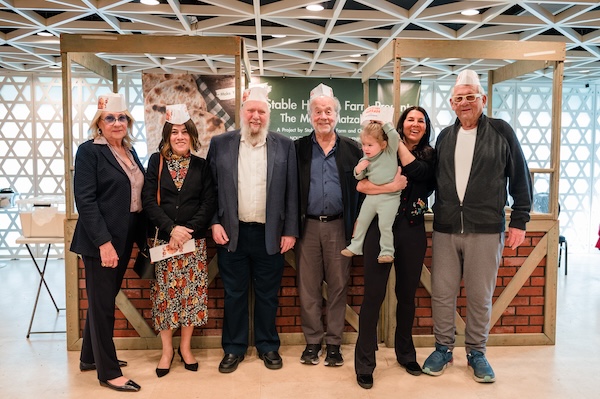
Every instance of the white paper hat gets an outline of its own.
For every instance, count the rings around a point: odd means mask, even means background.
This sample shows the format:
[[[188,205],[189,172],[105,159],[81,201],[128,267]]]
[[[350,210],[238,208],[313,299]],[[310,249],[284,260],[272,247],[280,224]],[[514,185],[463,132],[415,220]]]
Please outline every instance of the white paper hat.
[[[117,93],[108,93],[99,96],[98,99],[97,110],[104,112],[122,112],[127,110],[127,108],[124,95]]]
[[[248,88],[244,91],[242,99],[242,103],[245,103],[247,101],[260,101],[269,104],[268,98],[268,94],[271,90],[270,86],[266,84],[259,84]]]
[[[366,126],[372,121],[379,121],[383,123],[392,123],[393,120],[394,110],[393,106],[383,105],[376,105],[374,106],[370,106],[365,109],[361,115],[360,120],[361,126]]]
[[[311,90],[309,98],[312,99],[316,97],[324,96],[334,98],[333,89],[330,87],[321,83],[313,89]]]
[[[97,110],[95,115],[92,121],[92,126],[96,123],[103,112],[110,112],[117,113],[122,112],[128,116],[130,120],[135,121],[127,108],[125,98],[123,94],[115,93],[110,92],[110,93],[103,94],[98,96],[97,106]]]
[[[456,81],[455,86],[464,85],[481,86],[479,78],[476,72],[472,70],[467,69],[460,72],[458,76]]]
[[[175,104],[173,105],[166,105],[166,111],[165,116],[166,122],[173,124],[180,125],[185,123],[192,118],[189,113],[185,104]]]

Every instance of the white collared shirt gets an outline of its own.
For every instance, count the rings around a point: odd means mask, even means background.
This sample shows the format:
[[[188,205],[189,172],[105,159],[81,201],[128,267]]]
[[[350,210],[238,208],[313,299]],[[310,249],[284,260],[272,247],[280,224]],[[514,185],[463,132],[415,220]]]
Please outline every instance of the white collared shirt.
[[[267,181],[267,151],[266,140],[253,147],[242,137],[240,143],[238,159],[238,217],[241,222],[249,222],[266,223],[266,203]]]

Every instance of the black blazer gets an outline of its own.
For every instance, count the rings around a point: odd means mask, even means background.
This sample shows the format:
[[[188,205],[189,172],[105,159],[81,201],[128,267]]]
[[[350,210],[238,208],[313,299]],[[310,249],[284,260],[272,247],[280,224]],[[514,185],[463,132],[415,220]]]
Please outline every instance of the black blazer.
[[[169,172],[166,159],[164,160],[160,183],[161,206],[157,205],[157,188],[158,170],[160,159],[159,152],[153,154],[150,158],[142,195],[144,209],[152,226],[148,234],[154,236],[154,226],[159,226],[159,237],[168,242],[173,226],[180,225],[194,230],[192,237],[197,238],[204,238],[211,219],[216,210],[217,204],[216,190],[212,178],[210,169],[207,161],[192,154],[188,170],[182,188],[178,191]]]
[[[266,137],[267,155],[267,177],[265,239],[267,253],[272,255],[280,252],[281,236],[289,236],[298,237],[298,196],[297,167],[296,156],[292,140],[278,133],[269,131]],[[237,249],[239,233],[238,202],[238,162],[239,148],[241,139],[240,130],[235,130],[212,137],[207,158],[210,165],[214,180],[217,186],[218,208],[212,220],[212,224],[221,223],[229,238],[229,242],[225,245],[229,251],[233,252]]]
[[[335,154],[336,163],[342,191],[342,198],[344,209],[344,223],[346,240],[349,242],[352,236],[355,221],[358,215],[359,207],[364,196],[356,191],[356,187],[358,182],[355,178],[353,172],[354,168],[362,156],[362,151],[359,144],[352,139],[338,135],[337,146]],[[299,182],[300,228],[302,236],[306,219],[306,214],[308,203],[308,196],[310,183],[312,152],[312,139],[314,132],[309,135],[303,137],[295,141],[298,160]]]
[[[75,160],[74,179],[74,193],[78,214],[78,218],[70,249],[71,251],[85,256],[100,257],[99,246],[107,242],[111,241],[120,258],[125,250],[126,240],[129,232],[127,229],[130,216],[131,192],[130,180],[106,144],[94,144],[93,139],[81,144],[78,149]],[[139,247],[145,242],[145,227],[143,223],[139,223],[135,228],[135,240]],[[133,147],[131,152],[136,163],[143,173],[144,169]]]

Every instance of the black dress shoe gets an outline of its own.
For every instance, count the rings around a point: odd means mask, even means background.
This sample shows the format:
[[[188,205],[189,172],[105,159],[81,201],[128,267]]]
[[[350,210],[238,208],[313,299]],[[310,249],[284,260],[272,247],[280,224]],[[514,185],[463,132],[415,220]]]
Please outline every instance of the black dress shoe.
[[[156,376],[160,378],[165,376],[170,372],[170,368],[174,358],[174,352],[170,363],[169,368],[164,369],[162,368],[156,368]]]
[[[373,387],[373,378],[372,374],[357,374],[357,381],[358,385],[365,389],[369,389]]]
[[[244,355],[236,355],[231,353],[227,353],[223,358],[219,365],[219,372],[224,373],[230,373],[236,370],[238,366],[238,364],[244,360]]]
[[[259,358],[264,361],[265,366],[269,369],[281,369],[283,364],[282,363],[282,359],[278,352],[276,351],[271,351],[269,352],[263,353],[259,353]]]
[[[422,369],[420,365],[415,361],[409,361],[411,362],[401,363],[399,364],[410,374],[416,376],[418,376],[422,374]]]
[[[80,361],[80,371],[89,371],[96,370],[96,366],[95,363],[87,363]],[[127,362],[122,360],[118,360],[119,367],[123,367],[127,366]]]
[[[123,385],[115,385],[107,381],[99,381],[101,386],[107,387],[114,390],[124,392],[138,392],[141,388],[141,386],[131,380],[129,380]]]
[[[181,360],[184,364],[185,369],[196,372],[198,369],[198,362],[188,364],[187,362],[186,364],[179,347],[178,349],[178,353],[181,359]]]

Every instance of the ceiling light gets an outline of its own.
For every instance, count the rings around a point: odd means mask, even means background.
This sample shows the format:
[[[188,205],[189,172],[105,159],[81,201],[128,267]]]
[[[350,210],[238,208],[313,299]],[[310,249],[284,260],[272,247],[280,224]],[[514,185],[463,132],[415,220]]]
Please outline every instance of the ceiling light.
[[[157,5],[161,3],[157,0],[140,0],[140,3],[147,5],[148,5],[152,6]]]
[[[58,69],[62,67],[59,65],[53,64],[48,66],[50,67],[48,68],[53,69]]]
[[[321,11],[325,8],[321,5],[319,4],[315,4],[313,5],[309,5],[305,8],[308,10],[311,11]]]
[[[165,56],[164,59],[169,60],[176,60],[177,58],[178,57],[170,56]]]
[[[475,9],[467,9],[462,11],[461,10],[461,14],[467,16],[472,16],[477,15],[480,13],[479,10]]]
[[[362,55],[360,54],[353,54],[351,55],[350,56],[350,57],[355,58],[359,57]]]
[[[274,38],[284,38],[288,35],[282,34],[272,34],[274,35],[270,35]]]
[[[40,36],[48,37],[53,36],[53,34],[49,32],[45,31],[40,31],[42,32],[38,32],[37,35]]]

